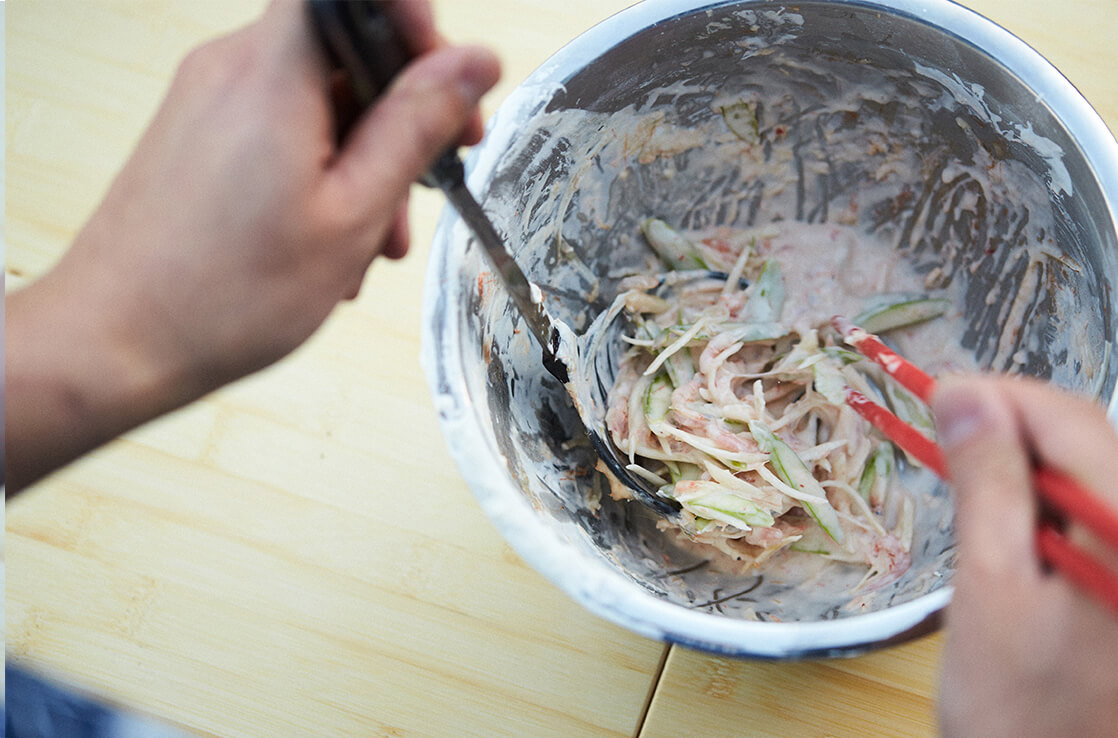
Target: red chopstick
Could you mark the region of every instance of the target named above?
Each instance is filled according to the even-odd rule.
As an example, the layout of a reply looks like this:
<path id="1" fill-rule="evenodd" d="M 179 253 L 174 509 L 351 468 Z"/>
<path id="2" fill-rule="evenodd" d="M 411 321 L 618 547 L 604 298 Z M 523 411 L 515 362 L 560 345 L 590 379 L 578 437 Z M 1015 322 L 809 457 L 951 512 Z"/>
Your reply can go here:
<path id="1" fill-rule="evenodd" d="M 860 328 L 841 316 L 836 316 L 831 320 L 834 326 L 848 343 L 865 356 L 881 366 L 886 372 L 925 403 L 929 403 L 935 388 L 935 380 L 917 367 L 885 346 L 877 336 Z"/>
<path id="2" fill-rule="evenodd" d="M 1040 523 L 1037 534 L 1037 545 L 1043 559 L 1082 589 L 1092 594 L 1118 614 L 1118 578 L 1108 569 L 1073 544 L 1056 526 L 1049 523 Z"/>
<path id="3" fill-rule="evenodd" d="M 887 409 L 877 404 L 858 391 L 848 387 L 846 387 L 846 403 L 878 429 L 889 439 L 919 462 L 942 478 L 946 478 L 946 465 L 941 450 L 936 443 L 903 421 Z"/>
<path id="4" fill-rule="evenodd" d="M 1095 496 L 1092 492 L 1064 474 L 1046 466 L 1033 469 L 1033 479 L 1039 495 L 1048 508 L 1065 519 L 1078 521 L 1097 536 L 1101 542 L 1118 551 L 1118 512 Z M 1072 543 L 1052 521 L 1044 521 L 1038 526 L 1037 545 L 1044 561 L 1118 613 L 1118 576 Z M 942 452 L 938 445 L 889 411 L 853 389 L 847 388 L 847 403 L 857 412 L 908 454 L 942 478 L 948 479 Z M 884 345 L 877 337 L 837 315 L 831 322 L 848 344 L 879 365 L 900 384 L 928 404 L 936 386 L 934 379 Z"/>

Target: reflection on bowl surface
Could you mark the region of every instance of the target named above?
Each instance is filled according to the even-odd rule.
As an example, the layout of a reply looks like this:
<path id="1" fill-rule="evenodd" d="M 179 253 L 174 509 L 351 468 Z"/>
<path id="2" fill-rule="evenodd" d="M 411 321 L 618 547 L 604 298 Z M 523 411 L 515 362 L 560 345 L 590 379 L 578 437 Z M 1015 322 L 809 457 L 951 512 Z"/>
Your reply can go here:
<path id="1" fill-rule="evenodd" d="M 980 367 L 1042 376 L 1105 401 L 1114 395 L 1118 364 L 1111 355 L 1118 301 L 1111 284 L 1118 278 L 1118 145 L 1076 91 L 1034 52 L 990 22 L 947 2 L 720 3 L 696 8 L 685 2 L 652 2 L 633 7 L 584 34 L 530 77 L 498 112 L 486 140 L 471 156 L 470 184 L 555 316 L 580 329 L 610 303 L 623 276 L 663 269 L 639 232 L 639 222 L 652 215 L 690 231 L 786 224 L 831 224 L 889 244 L 930 286 L 954 290 L 967 316 L 959 339 Z M 661 531 L 648 510 L 611 499 L 565 392 L 539 364 L 539 353 L 463 225 L 449 212 L 438 229 L 425 297 L 424 361 L 451 450 L 483 507 L 520 554 L 588 608 L 641 633 L 730 654 L 776 657 L 853 653 L 927 631 L 949 599 L 953 559 L 952 506 L 941 485 L 919 498 L 910 569 L 897 581 L 871 592 L 852 592 L 865 568 L 832 566 L 806 581 L 779 564 L 759 575 L 727 573 Z M 748 128 L 735 132 L 722 113 L 735 104 L 748 113 Z"/>

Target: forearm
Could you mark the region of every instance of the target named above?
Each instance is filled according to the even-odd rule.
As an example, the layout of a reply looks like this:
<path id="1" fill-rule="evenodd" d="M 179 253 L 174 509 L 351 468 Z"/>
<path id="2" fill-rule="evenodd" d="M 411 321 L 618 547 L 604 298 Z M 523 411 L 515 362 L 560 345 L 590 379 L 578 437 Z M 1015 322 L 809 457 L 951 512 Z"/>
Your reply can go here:
<path id="1" fill-rule="evenodd" d="M 122 290 L 113 290 L 91 270 L 77 278 L 65 263 L 39 281 L 11 295 L 6 302 L 6 492 L 9 497 L 53 470 L 134 427 L 193 398 L 199 391 L 182 382 L 168 362 L 159 361 L 137 341 L 143 311 L 132 311 Z"/>
<path id="2" fill-rule="evenodd" d="M 496 58 L 480 48 L 446 46 L 434 33 L 427 6 L 417 2 L 392 6 L 417 27 L 413 45 L 421 57 L 407 67 L 371 109 L 357 121 L 339 148 L 336 140 L 329 69 L 315 45 L 301 1 L 273 2 L 259 21 L 196 49 L 184 59 L 159 110 L 98 209 L 57 268 L 7 301 L 7 489 L 11 495 L 61 465 L 136 426 L 274 362 L 305 341 L 343 298 L 354 295 L 368 266 L 380 254 L 401 258 L 407 250 L 405 210 L 409 186 L 438 154 L 458 141 L 475 142 L 481 133 L 476 104 L 500 75 Z"/>

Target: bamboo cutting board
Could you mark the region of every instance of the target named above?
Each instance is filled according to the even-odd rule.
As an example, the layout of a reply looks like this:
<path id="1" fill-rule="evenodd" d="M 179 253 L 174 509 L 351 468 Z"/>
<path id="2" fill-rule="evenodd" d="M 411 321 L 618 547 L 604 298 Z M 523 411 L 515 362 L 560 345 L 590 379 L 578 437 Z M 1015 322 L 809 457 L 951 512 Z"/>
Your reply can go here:
<path id="1" fill-rule="evenodd" d="M 521 562 L 482 515 L 446 452 L 418 362 L 422 276 L 442 198 L 417 188 L 411 203 L 413 250 L 408 260 L 375 264 L 357 302 L 343 306 L 308 344 L 282 363 L 116 441 L 39 485 L 7 507 L 7 657 L 198 734 L 228 736 L 385 735 L 925 735 L 933 733 L 939 637 L 857 659 L 786 664 L 726 660 L 648 641 L 588 614 Z M 7 286 L 13 288 L 43 274 L 94 208 L 156 107 L 179 59 L 193 44 L 255 18 L 261 2 L 16 0 L 6 5 Z M 970 4 L 1031 42 L 1076 83 L 1114 129 L 1118 129 L 1118 2 L 1103 0 L 1052 3 L 981 0 Z M 473 3 L 442 0 L 435 10 L 451 39 L 487 43 L 503 56 L 505 78 L 484 104 L 487 116 L 518 82 L 560 46 L 626 2 L 502 0 Z"/>

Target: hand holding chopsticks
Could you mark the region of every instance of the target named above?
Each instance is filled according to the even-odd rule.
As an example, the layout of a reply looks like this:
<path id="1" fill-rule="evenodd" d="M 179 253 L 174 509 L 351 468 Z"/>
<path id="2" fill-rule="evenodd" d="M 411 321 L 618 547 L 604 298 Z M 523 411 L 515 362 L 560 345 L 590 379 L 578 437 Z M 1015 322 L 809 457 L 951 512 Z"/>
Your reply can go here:
<path id="1" fill-rule="evenodd" d="M 1092 532 L 1098 539 L 1118 552 L 1118 510 L 1097 498 L 1092 492 L 1061 472 L 1040 465 L 1033 470 L 1034 484 L 1044 505 L 1044 511 L 1037 532 L 1037 547 L 1044 562 L 1061 573 L 1118 614 L 1118 575 L 1074 544 L 1063 534 L 1063 521 L 1074 520 Z M 913 458 L 942 478 L 947 479 L 947 467 L 941 450 L 937 444 L 889 411 L 853 389 L 847 388 L 847 401 L 850 406 Z M 875 336 L 837 316 L 832 322 L 846 342 L 880 366 L 899 383 L 926 403 L 930 403 L 936 387 L 934 379 L 887 347 Z"/>

